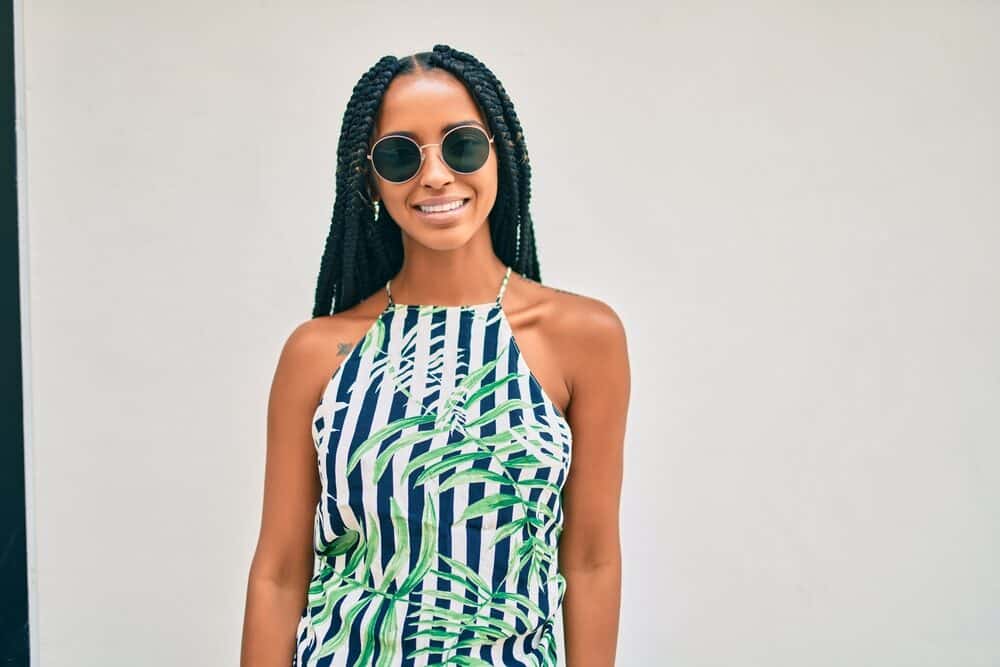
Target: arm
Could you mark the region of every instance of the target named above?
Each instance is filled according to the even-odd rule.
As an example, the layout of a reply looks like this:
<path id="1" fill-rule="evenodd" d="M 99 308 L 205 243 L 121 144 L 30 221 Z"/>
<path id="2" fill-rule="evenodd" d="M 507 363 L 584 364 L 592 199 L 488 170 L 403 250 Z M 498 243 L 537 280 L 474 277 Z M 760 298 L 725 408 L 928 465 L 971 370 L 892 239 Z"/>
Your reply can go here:
<path id="1" fill-rule="evenodd" d="M 249 572 L 240 663 L 241 667 L 287 667 L 292 661 L 298 620 L 306 602 L 308 583 L 312 575 L 313 557 L 312 547 L 313 515 L 320 490 L 315 451 L 311 436 L 311 417 L 318 401 L 318 390 L 308 378 L 315 375 L 316 361 L 309 351 L 316 348 L 316 336 L 308 322 L 296 328 L 283 347 L 273 379 L 268 406 L 266 459 L 261 526 L 257 545 Z"/>
<path id="2" fill-rule="evenodd" d="M 564 634 L 568 667 L 614 667 L 616 654 L 621 584 L 621 555 L 619 529 L 619 512 L 623 470 L 624 435 L 630 390 L 630 372 L 624 328 L 618 317 L 610 307 L 598 301 L 588 309 L 583 320 L 575 328 L 577 332 L 572 345 L 571 401 L 566 414 L 573 433 L 571 468 L 563 491 L 564 527 L 559 548 L 559 564 L 567 584 L 563 609 Z"/>

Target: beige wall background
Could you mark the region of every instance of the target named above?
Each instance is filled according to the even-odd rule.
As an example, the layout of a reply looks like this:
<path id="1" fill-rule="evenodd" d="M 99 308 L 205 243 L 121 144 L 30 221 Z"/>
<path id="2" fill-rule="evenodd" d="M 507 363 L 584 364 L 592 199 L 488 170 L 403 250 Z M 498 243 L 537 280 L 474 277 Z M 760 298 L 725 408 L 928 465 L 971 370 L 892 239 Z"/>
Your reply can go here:
<path id="1" fill-rule="evenodd" d="M 545 283 L 605 300 L 626 322 L 633 372 L 622 513 L 625 562 L 618 665 L 984 667 L 1000 664 L 1000 313 L 1000 169 L 999 6 L 995 3 L 660 3 L 530 3 L 195 2 L 47 1 L 15 3 L 19 23 L 21 204 L 24 262 L 34 666 L 236 665 L 246 581 L 260 517 L 267 391 L 281 343 L 308 316 L 333 201 L 335 155 L 341 117 L 354 82 L 383 54 L 405 55 L 443 42 L 474 53 L 495 71 L 515 102 L 532 156 L 534 217 Z"/>

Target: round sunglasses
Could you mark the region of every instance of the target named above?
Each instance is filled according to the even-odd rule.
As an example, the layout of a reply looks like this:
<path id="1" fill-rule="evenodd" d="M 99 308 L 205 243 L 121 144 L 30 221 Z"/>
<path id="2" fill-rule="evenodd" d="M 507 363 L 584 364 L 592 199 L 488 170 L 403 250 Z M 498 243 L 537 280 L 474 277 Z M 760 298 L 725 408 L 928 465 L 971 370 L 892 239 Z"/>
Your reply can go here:
<path id="1" fill-rule="evenodd" d="M 483 129 L 475 125 L 462 125 L 451 129 L 443 136 L 439 144 L 428 144 L 420 145 L 412 138 L 402 135 L 387 135 L 375 142 L 367 156 L 379 177 L 391 183 L 400 184 L 409 181 L 419 172 L 424 160 L 424 147 L 440 144 L 443 161 L 453 171 L 460 174 L 468 174 L 476 172 L 487 162 L 493 137 L 489 137 Z"/>

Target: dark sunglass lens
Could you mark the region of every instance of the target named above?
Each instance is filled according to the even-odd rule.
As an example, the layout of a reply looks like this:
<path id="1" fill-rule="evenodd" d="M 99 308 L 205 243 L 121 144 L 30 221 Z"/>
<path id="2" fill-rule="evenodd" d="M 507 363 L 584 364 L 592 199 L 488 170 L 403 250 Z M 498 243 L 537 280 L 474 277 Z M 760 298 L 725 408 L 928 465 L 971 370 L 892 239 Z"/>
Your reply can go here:
<path id="1" fill-rule="evenodd" d="M 407 180 L 415 174 L 420 164 L 420 150 L 413 141 L 400 137 L 388 137 L 378 142 L 372 154 L 372 160 L 375 168 L 381 177 L 389 181 L 399 182 Z"/>
<path id="2" fill-rule="evenodd" d="M 490 144 L 486 135 L 482 130 L 474 127 L 461 127 L 448 134 L 441 148 L 444 159 L 455 171 L 467 173 L 473 172 L 483 166 L 488 159 Z"/>

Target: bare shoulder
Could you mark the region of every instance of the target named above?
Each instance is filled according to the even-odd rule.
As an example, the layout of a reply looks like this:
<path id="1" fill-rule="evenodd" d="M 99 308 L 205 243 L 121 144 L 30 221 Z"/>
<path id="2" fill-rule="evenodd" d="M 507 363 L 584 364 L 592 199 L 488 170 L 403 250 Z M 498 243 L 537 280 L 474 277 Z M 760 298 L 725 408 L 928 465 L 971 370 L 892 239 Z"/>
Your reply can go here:
<path id="1" fill-rule="evenodd" d="M 354 341 L 354 335 L 357 330 L 371 324 L 377 314 L 368 312 L 359 306 L 331 315 L 312 318 L 304 321 L 295 326 L 287 338 L 285 345 L 296 356 L 324 355 L 332 347 L 348 346 L 340 351 L 346 353 Z"/>
<path id="2" fill-rule="evenodd" d="M 380 311 L 373 299 L 368 299 L 348 309 L 332 315 L 312 318 L 297 324 L 286 338 L 279 363 L 279 373 L 296 382 L 308 395 L 310 400 L 318 398 L 326 382 L 362 338 L 369 327 L 373 325 Z"/>
<path id="3" fill-rule="evenodd" d="M 615 309 L 602 300 L 538 282 L 519 275 L 518 281 L 524 301 L 531 304 L 527 309 L 536 315 L 531 317 L 543 338 L 547 341 L 546 349 L 558 361 L 559 371 L 571 403 L 575 395 L 586 386 L 596 387 L 613 384 L 627 385 L 630 373 L 624 324 Z"/>
<path id="4" fill-rule="evenodd" d="M 623 344 L 625 340 L 625 330 L 623 322 L 612 306 L 597 298 L 584 295 L 558 287 L 541 283 L 523 276 L 518 276 L 525 284 L 524 292 L 535 295 L 534 299 L 547 312 L 552 334 L 563 342 L 587 346 L 600 346 L 614 344 Z"/>

